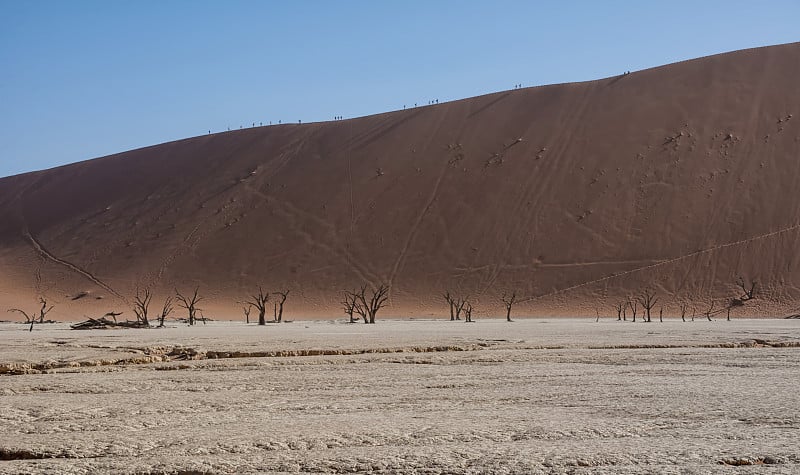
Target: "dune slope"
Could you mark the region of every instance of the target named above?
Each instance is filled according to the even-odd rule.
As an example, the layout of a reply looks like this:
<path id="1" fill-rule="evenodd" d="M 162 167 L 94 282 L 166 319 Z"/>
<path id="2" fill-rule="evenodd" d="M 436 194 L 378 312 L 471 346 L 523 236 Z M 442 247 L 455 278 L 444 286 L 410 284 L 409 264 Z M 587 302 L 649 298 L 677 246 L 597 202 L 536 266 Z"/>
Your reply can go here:
<path id="1" fill-rule="evenodd" d="M 260 284 L 267 290 L 291 289 L 287 310 L 298 316 L 339 315 L 339 291 L 363 284 L 389 283 L 392 297 L 386 315 L 444 315 L 447 310 L 440 295 L 446 289 L 474 298 L 478 315 L 502 313 L 501 294 L 513 290 L 522 300 L 517 313 L 572 315 L 611 311 L 612 304 L 647 287 L 659 293 L 666 312 L 674 315 L 680 298 L 694 302 L 698 310 L 737 295 L 736 277 L 759 280 L 759 301 L 740 312 L 767 315 L 792 313 L 800 296 L 800 202 L 796 191 L 800 180 L 800 43 L 716 55 L 596 81 L 514 90 L 448 103 L 335 122 L 261 127 L 186 139 L 48 170 L 0 179 L 0 307 L 36 307 L 36 295 L 44 294 L 58 306 L 52 315 L 63 319 L 128 307 L 137 286 L 153 288 L 157 300 L 174 291 L 200 287 L 207 314 L 239 313 L 239 301 Z"/>

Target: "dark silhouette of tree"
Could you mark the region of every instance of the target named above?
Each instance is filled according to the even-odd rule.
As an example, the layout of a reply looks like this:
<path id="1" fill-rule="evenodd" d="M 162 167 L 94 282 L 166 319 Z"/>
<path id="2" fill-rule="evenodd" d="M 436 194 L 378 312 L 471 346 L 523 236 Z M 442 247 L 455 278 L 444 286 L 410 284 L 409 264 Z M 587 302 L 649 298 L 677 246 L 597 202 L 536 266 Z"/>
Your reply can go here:
<path id="1" fill-rule="evenodd" d="M 17 312 L 22 314 L 25 318 L 25 323 L 30 323 L 29 331 L 32 331 L 34 323 L 45 323 L 45 318 L 48 313 L 54 308 L 54 304 L 48 307 L 46 299 L 42 296 L 40 296 L 39 301 L 41 305 L 37 315 L 33 312 L 29 314 L 21 309 L 15 308 L 11 308 L 6 311 L 11 312 Z"/>
<path id="2" fill-rule="evenodd" d="M 455 306 L 456 300 L 450 293 L 450 291 L 446 291 L 443 295 L 443 297 L 448 304 L 449 306 L 450 316 L 450 320 L 453 321 L 455 320 Z"/>
<path id="3" fill-rule="evenodd" d="M 344 291 L 342 301 L 340 302 L 346 315 L 348 315 L 349 319 L 349 323 L 354 323 L 358 320 L 354 316 L 356 302 L 357 298 L 355 292 Z"/>
<path id="4" fill-rule="evenodd" d="M 618 321 L 622 321 L 622 316 L 625 310 L 627 303 L 628 302 L 623 301 L 618 303 L 615 306 L 615 310 L 617 311 L 618 317 Z"/>
<path id="5" fill-rule="evenodd" d="M 506 317 L 508 322 L 512 322 L 511 313 L 513 305 L 516 303 L 516 296 L 515 292 L 512 292 L 509 297 L 505 292 L 501 298 L 505 306 L 507 313 Z"/>
<path id="6" fill-rule="evenodd" d="M 165 300 L 165 301 L 160 314 L 158 317 L 159 323 L 158 327 L 160 328 L 164 327 L 164 323 L 167 316 L 171 313 L 173 309 L 172 304 L 173 298 L 169 295 Z"/>
<path id="7" fill-rule="evenodd" d="M 373 290 L 371 297 L 367 298 L 366 286 L 362 286 L 359 292 L 355 293 L 358 300 L 355 308 L 356 312 L 362 315 L 366 323 L 374 324 L 376 316 L 379 310 L 386 305 L 389 288 L 386 284 L 381 284 Z"/>
<path id="8" fill-rule="evenodd" d="M 195 324 L 197 311 L 201 310 L 197 306 L 198 303 L 204 299 L 198 296 L 199 287 L 196 287 L 192 295 L 190 296 L 183 296 L 176 288 L 176 297 L 178 301 L 178 306 L 179 306 L 187 310 L 188 314 L 188 323 L 190 326 Z M 205 318 L 202 319 L 205 325 Z"/>
<path id="9" fill-rule="evenodd" d="M 685 318 L 689 304 L 685 301 L 684 301 L 680 303 L 680 309 L 682 322 L 686 322 Z"/>
<path id="10" fill-rule="evenodd" d="M 469 296 L 465 297 L 456 299 L 454 304 L 455 314 L 455 320 L 461 320 L 461 315 L 465 307 L 468 302 Z"/>
<path id="11" fill-rule="evenodd" d="M 730 314 L 733 307 L 743 307 L 747 301 L 752 300 L 755 296 L 755 290 L 758 283 L 754 280 L 747 285 L 744 280 L 740 275 L 737 280 L 737 285 L 741 288 L 743 293 L 740 297 L 731 299 L 727 308 L 727 316 L 726 320 L 730 322 Z"/>
<path id="12" fill-rule="evenodd" d="M 249 324 L 249 318 L 252 308 L 252 306 L 248 305 L 243 305 L 242 308 L 246 318 L 246 324 Z"/>
<path id="13" fill-rule="evenodd" d="M 282 322 L 282 317 L 284 305 L 290 291 L 286 290 L 285 292 L 278 291 L 273 293 L 281 298 L 277 301 L 277 313 L 274 319 L 278 322 Z"/>
<path id="14" fill-rule="evenodd" d="M 710 303 L 708 309 L 706 310 L 704 314 L 709 322 L 713 321 L 712 320 L 711 316 L 716 313 L 714 311 L 715 305 L 715 301 L 711 298 Z"/>
<path id="15" fill-rule="evenodd" d="M 632 312 L 632 322 L 636 323 L 636 319 L 638 308 L 638 304 L 637 299 L 633 298 L 628 301 L 628 305 Z"/>
<path id="16" fill-rule="evenodd" d="M 449 305 L 450 313 L 450 321 L 459 320 L 462 318 L 460 318 L 469 297 L 462 298 L 451 295 L 450 291 L 447 291 L 443 296 L 443 297 Z"/>
<path id="17" fill-rule="evenodd" d="M 755 298 L 755 290 L 757 286 L 757 281 L 754 280 L 750 282 L 749 289 L 744 280 L 740 275 L 737 281 L 737 283 L 742 290 L 744 294 L 739 299 L 744 302 Z"/>
<path id="18" fill-rule="evenodd" d="M 648 289 L 645 289 L 642 294 L 638 298 L 639 302 L 645 310 L 646 314 L 646 321 L 649 322 L 651 321 L 651 309 L 655 306 L 658 301 L 658 299 L 655 293 Z"/>
<path id="19" fill-rule="evenodd" d="M 366 304 L 362 304 L 362 302 L 365 302 L 366 285 L 362 285 L 360 289 L 346 292 L 352 300 L 353 304 L 353 311 L 360 316 L 363 320 L 365 324 L 369 324 L 369 319 L 366 307 Z"/>
<path id="20" fill-rule="evenodd" d="M 260 285 L 258 288 L 258 293 L 250 296 L 246 303 L 251 307 L 255 307 L 258 311 L 258 325 L 266 325 L 266 321 L 265 316 L 267 307 L 267 303 L 269 300 L 269 292 L 264 292 Z"/>
<path id="21" fill-rule="evenodd" d="M 151 290 L 148 288 L 141 290 L 137 287 L 134 299 L 134 306 L 133 310 L 136 316 L 138 322 L 145 326 L 149 326 L 148 315 L 149 308 L 152 298 Z"/>
<path id="22" fill-rule="evenodd" d="M 472 317 L 473 307 L 471 303 L 467 302 L 466 301 L 464 308 L 465 322 L 469 323 L 473 322 Z"/>

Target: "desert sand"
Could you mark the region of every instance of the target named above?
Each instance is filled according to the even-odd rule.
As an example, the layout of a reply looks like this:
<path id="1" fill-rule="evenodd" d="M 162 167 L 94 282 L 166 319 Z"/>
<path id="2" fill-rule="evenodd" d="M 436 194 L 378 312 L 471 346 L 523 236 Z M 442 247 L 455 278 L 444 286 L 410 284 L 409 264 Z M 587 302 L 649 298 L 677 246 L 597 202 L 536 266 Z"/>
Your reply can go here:
<path id="1" fill-rule="evenodd" d="M 258 127 L 185 139 L 57 168 L 0 179 L 0 308 L 35 307 L 39 294 L 57 305 L 50 317 L 71 321 L 112 311 L 128 312 L 136 288 L 152 288 L 159 300 L 177 290 L 200 288 L 208 316 L 238 319 L 238 303 L 261 284 L 269 291 L 291 289 L 292 319 L 336 315 L 340 291 L 364 284 L 391 286 L 387 316 L 445 316 L 441 293 L 447 289 L 472 297 L 479 315 L 500 314 L 500 294 L 513 290 L 521 297 L 520 313 L 534 316 L 607 314 L 615 303 L 650 287 L 659 293 L 666 312 L 674 315 L 680 299 L 702 305 L 737 297 L 736 277 L 759 281 L 759 299 L 738 312 L 740 316 L 785 316 L 798 312 L 800 291 L 800 201 L 796 200 L 800 173 L 800 44 L 796 43 L 712 56 L 589 82 L 517 89 L 457 101 L 334 122 Z"/>
<path id="2" fill-rule="evenodd" d="M 480 320 L 473 324 L 425 320 L 382 320 L 375 325 L 349 324 L 334 320 L 285 323 L 263 327 L 217 322 L 191 327 L 173 322 L 158 330 L 71 331 L 66 325 L 43 325 L 28 333 L 22 324 L 0 324 L 0 473 L 441 473 L 682 473 L 734 473 L 751 473 L 759 467 L 775 474 L 800 472 L 800 400 L 795 383 L 800 379 L 800 320 L 755 320 L 636 323 L 588 319 L 527 319 L 509 323 L 502 320 Z"/>

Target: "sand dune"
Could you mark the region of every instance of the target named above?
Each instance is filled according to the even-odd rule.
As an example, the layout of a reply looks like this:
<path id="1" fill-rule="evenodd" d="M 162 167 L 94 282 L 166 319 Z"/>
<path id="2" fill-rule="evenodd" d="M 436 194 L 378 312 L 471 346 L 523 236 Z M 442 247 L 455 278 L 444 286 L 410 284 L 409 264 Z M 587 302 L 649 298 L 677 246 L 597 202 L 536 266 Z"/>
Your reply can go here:
<path id="1" fill-rule="evenodd" d="M 660 293 L 667 314 L 675 314 L 677 299 L 690 299 L 702 307 L 708 300 L 735 297 L 737 275 L 760 281 L 760 298 L 739 314 L 786 315 L 800 307 L 800 201 L 796 198 L 800 174 L 800 43 L 712 56 L 596 81 L 520 89 L 452 102 L 337 122 L 260 127 L 181 140 L 53 169 L 0 179 L 0 308 L 34 305 L 39 293 L 57 304 L 53 317 L 67 319 L 128 307 L 136 286 L 154 288 L 158 299 L 175 290 L 201 286 L 207 316 L 236 316 L 239 301 L 256 286 L 293 290 L 286 308 L 295 318 L 338 314 L 338 292 L 363 283 L 392 285 L 389 316 L 445 315 L 439 293 L 446 289 L 473 296 L 479 316 L 501 314 L 500 294 L 511 289 L 524 299 L 517 312 L 529 315 L 571 315 L 610 311 L 613 303 L 648 286 Z"/>

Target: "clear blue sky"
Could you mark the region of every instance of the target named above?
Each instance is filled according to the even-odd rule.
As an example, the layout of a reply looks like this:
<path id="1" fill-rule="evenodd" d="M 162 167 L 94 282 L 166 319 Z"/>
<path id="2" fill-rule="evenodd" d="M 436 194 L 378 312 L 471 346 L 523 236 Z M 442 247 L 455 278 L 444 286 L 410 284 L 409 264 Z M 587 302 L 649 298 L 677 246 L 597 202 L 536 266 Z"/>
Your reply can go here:
<path id="1" fill-rule="evenodd" d="M 517 82 L 527 86 L 594 79 L 720 52 L 800 40 L 800 0 L 750 1 L 540 1 L 398 0 L 238 1 L 174 0 L 162 1 L 0 0 L 0 176 L 47 168 L 150 145 L 259 122 L 307 122 L 368 115 L 438 98 L 440 102 L 512 88 Z"/>

